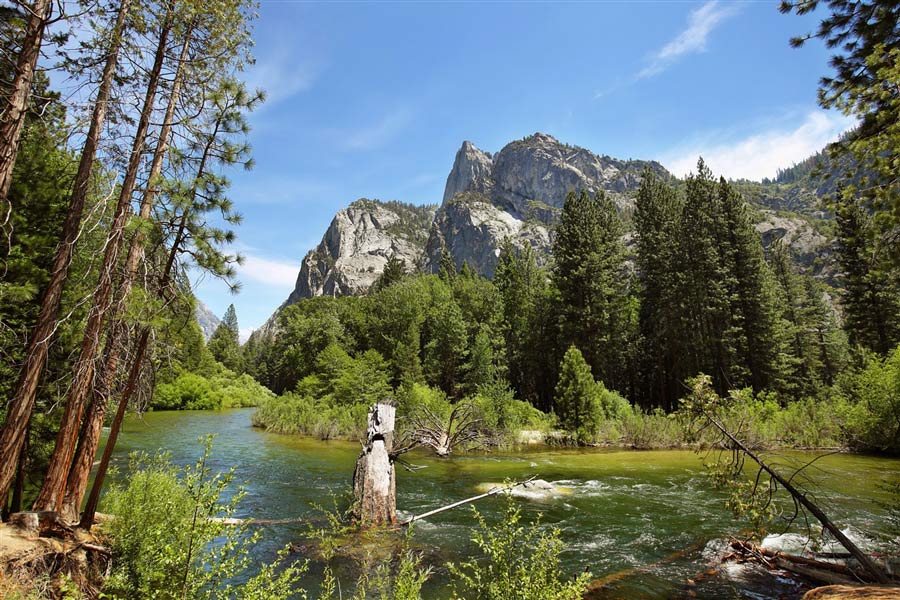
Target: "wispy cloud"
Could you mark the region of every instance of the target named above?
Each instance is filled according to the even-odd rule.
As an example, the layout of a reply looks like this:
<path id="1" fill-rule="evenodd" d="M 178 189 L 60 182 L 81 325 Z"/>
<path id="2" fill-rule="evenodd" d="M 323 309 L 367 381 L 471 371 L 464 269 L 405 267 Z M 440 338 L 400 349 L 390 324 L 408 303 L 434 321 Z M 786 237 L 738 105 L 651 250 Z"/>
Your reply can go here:
<path id="1" fill-rule="evenodd" d="M 260 89 L 266 92 L 266 101 L 260 110 L 264 110 L 292 97 L 297 94 L 310 89 L 325 66 L 312 53 L 299 58 L 296 41 L 288 38 L 278 41 L 264 52 L 245 73 L 244 80 L 249 89 Z"/>
<path id="2" fill-rule="evenodd" d="M 810 156 L 838 138 L 840 134 L 854 126 L 855 120 L 843 115 L 817 110 L 806 114 L 801 123 L 793 128 L 772 129 L 740 139 L 728 140 L 721 135 L 711 134 L 704 140 L 680 147 L 667 154 L 661 161 L 673 174 L 680 177 L 696 169 L 697 158 L 702 156 L 713 172 L 731 179 L 742 179 L 759 180 L 765 177 L 774 177 L 778 169 L 788 167 Z"/>
<path id="3" fill-rule="evenodd" d="M 357 151 L 370 150 L 382 146 L 408 126 L 412 120 L 414 112 L 409 106 L 399 106 L 389 111 L 372 124 L 355 130 L 339 133 L 339 145 L 346 149 Z"/>
<path id="4" fill-rule="evenodd" d="M 244 256 L 244 262 L 238 269 L 239 279 L 243 282 L 252 281 L 257 284 L 282 288 L 289 290 L 293 288 L 300 267 L 299 262 L 291 262 L 267 258 L 247 252 Z"/>
<path id="5" fill-rule="evenodd" d="M 706 50 L 707 40 L 710 34 L 724 19 L 735 14 L 738 9 L 734 6 L 721 6 L 717 0 L 710 0 L 690 13 L 687 28 L 682 31 L 672 40 L 666 44 L 652 55 L 649 60 L 649 64 L 638 73 L 635 79 L 642 79 L 654 76 L 664 71 L 683 56 L 689 54 L 702 52 Z"/>

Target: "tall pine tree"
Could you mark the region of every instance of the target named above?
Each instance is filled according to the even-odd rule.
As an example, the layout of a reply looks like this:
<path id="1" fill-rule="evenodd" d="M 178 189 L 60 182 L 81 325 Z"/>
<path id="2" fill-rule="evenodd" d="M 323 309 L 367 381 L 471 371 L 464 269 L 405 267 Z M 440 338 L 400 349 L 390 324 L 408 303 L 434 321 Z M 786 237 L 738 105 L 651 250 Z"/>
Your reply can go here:
<path id="1" fill-rule="evenodd" d="M 561 304 L 561 332 L 562 348 L 572 344 L 582 352 L 598 378 L 614 389 L 625 389 L 627 385 L 627 349 L 632 337 L 629 327 L 632 321 L 629 315 L 629 277 L 624 263 L 625 255 L 622 239 L 623 226 L 612 200 L 602 191 L 593 196 L 583 190 L 577 193 L 572 192 L 567 196 L 556 231 L 553 249 L 555 264 L 551 279 L 559 291 Z"/>

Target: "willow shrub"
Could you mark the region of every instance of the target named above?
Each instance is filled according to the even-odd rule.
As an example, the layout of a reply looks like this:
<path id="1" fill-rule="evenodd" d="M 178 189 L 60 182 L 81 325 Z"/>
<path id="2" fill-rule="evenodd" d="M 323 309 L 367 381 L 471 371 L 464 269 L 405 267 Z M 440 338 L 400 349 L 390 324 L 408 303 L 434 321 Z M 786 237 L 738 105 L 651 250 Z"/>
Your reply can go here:
<path id="1" fill-rule="evenodd" d="M 222 367 L 219 372 L 207 377 L 195 373 L 185 372 L 180 374 L 171 382 L 159 384 L 155 390 L 151 407 L 157 410 L 212 410 L 224 408 L 247 407 L 256 406 L 268 399 L 274 397 L 273 393 L 246 374 L 240 375 Z"/>
<path id="2" fill-rule="evenodd" d="M 506 600 L 512 598 L 519 600 L 579 600 L 583 595 L 592 576 L 588 573 L 582 573 L 571 579 L 565 578 L 560 565 L 560 556 L 563 546 L 559 530 L 542 528 L 539 522 L 523 523 L 521 510 L 509 495 L 503 520 L 493 526 L 489 525 L 481 514 L 473 507 L 472 512 L 478 526 L 472 538 L 483 556 L 458 564 L 448 564 L 455 599 Z"/>
<path id="3" fill-rule="evenodd" d="M 846 441 L 851 448 L 866 451 L 890 454 L 900 454 L 900 345 L 891 354 L 883 358 L 877 355 L 868 357 L 864 368 L 857 373 L 845 376 L 841 382 L 841 387 L 850 402 L 846 410 L 846 425 L 845 429 Z"/>
<path id="4" fill-rule="evenodd" d="M 166 453 L 152 457 L 145 454 L 133 454 L 125 483 L 112 486 L 104 499 L 104 510 L 115 516 L 102 527 L 113 553 L 113 566 L 103 590 L 104 597 L 125 600 L 152 598 L 162 600 L 189 598 L 193 600 L 286 600 L 298 592 L 297 583 L 305 567 L 297 564 L 280 565 L 286 555 L 282 551 L 276 563 L 254 567 L 249 553 L 259 539 L 260 532 L 249 533 L 246 525 L 227 524 L 225 520 L 233 516 L 243 493 L 239 492 L 227 500 L 222 500 L 233 480 L 233 473 L 213 474 L 207 464 L 210 454 L 212 436 L 206 439 L 204 454 L 195 465 L 180 469 L 172 466 Z"/>

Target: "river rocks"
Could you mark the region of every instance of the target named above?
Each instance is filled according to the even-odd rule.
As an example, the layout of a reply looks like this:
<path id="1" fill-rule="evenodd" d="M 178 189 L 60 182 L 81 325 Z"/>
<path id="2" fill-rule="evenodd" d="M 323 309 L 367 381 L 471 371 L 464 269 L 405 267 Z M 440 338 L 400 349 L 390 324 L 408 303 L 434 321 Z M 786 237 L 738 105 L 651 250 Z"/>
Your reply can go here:
<path id="1" fill-rule="evenodd" d="M 502 493 L 522 498 L 541 501 L 548 500 L 562 496 L 567 496 L 573 494 L 574 490 L 570 487 L 560 486 L 542 479 L 534 479 L 505 489 Z M 476 486 L 476 490 L 482 493 L 486 493 L 496 489 L 504 487 L 507 484 L 486 482 Z"/>

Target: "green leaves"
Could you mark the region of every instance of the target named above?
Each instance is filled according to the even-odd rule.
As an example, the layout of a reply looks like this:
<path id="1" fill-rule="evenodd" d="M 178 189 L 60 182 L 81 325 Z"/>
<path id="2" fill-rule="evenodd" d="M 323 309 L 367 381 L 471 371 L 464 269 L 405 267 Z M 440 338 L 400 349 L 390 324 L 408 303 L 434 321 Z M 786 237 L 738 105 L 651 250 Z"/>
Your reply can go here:
<path id="1" fill-rule="evenodd" d="M 482 600 L 577 600 L 583 596 L 591 575 L 585 572 L 570 581 L 562 577 L 559 557 L 564 547 L 558 529 L 545 529 L 539 522 L 523 523 L 521 511 L 511 496 L 507 496 L 505 513 L 502 521 L 493 526 L 488 524 L 482 514 L 473 507 L 472 512 L 478 526 L 472 539 L 484 555 L 483 559 L 473 559 L 458 565 L 448 564 L 453 581 L 455 599 L 478 598 Z"/>

